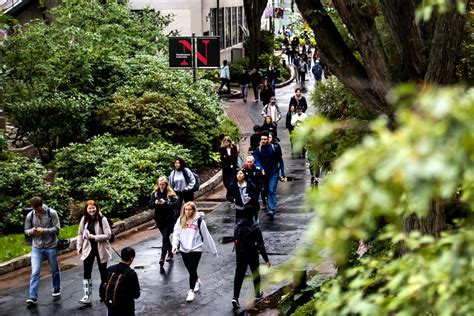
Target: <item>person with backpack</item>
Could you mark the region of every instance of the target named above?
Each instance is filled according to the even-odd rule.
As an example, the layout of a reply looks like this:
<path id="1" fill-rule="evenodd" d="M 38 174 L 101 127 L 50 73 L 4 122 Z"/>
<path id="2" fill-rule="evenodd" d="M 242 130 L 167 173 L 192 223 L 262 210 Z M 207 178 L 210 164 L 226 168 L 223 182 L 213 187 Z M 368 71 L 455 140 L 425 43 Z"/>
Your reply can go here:
<path id="1" fill-rule="evenodd" d="M 33 196 L 30 201 L 32 209 L 25 218 L 24 229 L 25 238 L 29 238 L 32 244 L 31 261 L 31 272 L 29 288 L 29 296 L 26 302 L 29 306 L 37 304 L 38 294 L 38 290 L 40 279 L 41 265 L 43 260 L 47 259 L 50 269 L 52 277 L 53 297 L 58 297 L 61 295 L 60 276 L 60 270 L 58 260 L 57 239 L 60 229 L 60 223 L 58 215 L 56 211 L 44 204 L 42 198 L 38 196 Z"/>
<path id="2" fill-rule="evenodd" d="M 192 201 L 194 200 L 194 192 L 195 186 L 199 181 L 190 169 L 186 165 L 186 164 L 182 158 L 178 158 L 174 160 L 174 167 L 173 171 L 169 174 L 169 183 L 171 187 L 177 196 L 176 213 L 175 218 L 178 218 L 182 203 Z"/>
<path id="3" fill-rule="evenodd" d="M 107 262 L 112 258 L 111 251 L 111 245 L 109 241 L 111 234 L 111 228 L 107 219 L 100 211 L 98 204 L 93 200 L 88 200 L 85 204 L 83 215 L 79 224 L 77 242 L 77 254 L 82 256 L 80 258 L 83 262 L 83 282 L 84 296 L 78 301 L 82 304 L 92 304 L 92 270 L 94 262 L 97 258 L 97 263 L 102 283 L 107 281 Z"/>
<path id="4" fill-rule="evenodd" d="M 320 63 L 319 59 L 317 59 L 314 64 L 311 70 L 311 71 L 316 82 L 317 85 L 322 80 L 323 70 L 322 66 Z"/>
<path id="5" fill-rule="evenodd" d="M 234 229 L 234 248 L 236 255 L 236 266 L 234 280 L 234 284 L 232 304 L 234 309 L 238 309 L 240 307 L 239 298 L 241 289 L 247 268 L 250 267 L 254 286 L 255 295 L 256 299 L 262 298 L 264 293 L 260 291 L 259 257 L 259 252 L 268 267 L 272 267 L 267 254 L 263 238 L 259 225 L 254 222 L 251 207 L 245 207 L 242 218 L 239 219 Z"/>
<path id="6" fill-rule="evenodd" d="M 108 316 L 135 316 L 135 300 L 140 297 L 140 287 L 138 277 L 135 271 L 130 267 L 135 257 L 135 250 L 130 247 L 126 247 L 121 250 L 121 259 L 120 263 L 110 266 L 107 270 L 107 280 L 101 284 L 100 292 L 101 297 L 108 309 Z"/>
<path id="7" fill-rule="evenodd" d="M 219 150 L 221 162 L 222 174 L 223 184 L 227 190 L 235 177 L 236 171 L 238 167 L 239 150 L 236 144 L 234 144 L 230 136 L 225 136 L 221 142 L 221 146 Z"/>
<path id="8" fill-rule="evenodd" d="M 183 206 L 180 217 L 178 219 L 174 227 L 173 236 L 173 244 L 172 251 L 174 255 L 179 250 L 186 268 L 189 274 L 189 288 L 186 299 L 187 302 L 192 302 L 195 297 L 195 292 L 199 291 L 201 286 L 201 282 L 198 276 L 197 269 L 202 255 L 204 243 L 206 244 L 208 249 L 217 257 L 218 255 L 216 246 L 207 228 L 203 212 L 197 212 L 197 208 L 194 202 L 186 202 Z"/>
<path id="9" fill-rule="evenodd" d="M 232 183 L 227 191 L 226 199 L 230 202 L 235 204 L 236 214 L 236 221 L 241 217 L 240 212 L 247 206 L 252 207 L 254 215 L 254 220 L 257 221 L 258 219 L 258 212 L 259 208 L 258 201 L 258 195 L 259 193 L 257 187 L 251 182 L 247 180 L 247 175 L 244 169 L 239 169 L 236 174 L 235 180 Z"/>
<path id="10" fill-rule="evenodd" d="M 149 207 L 154 210 L 154 218 L 156 225 L 159 229 L 162 236 L 162 250 L 159 262 L 160 267 L 163 267 L 165 259 L 168 262 L 172 261 L 174 256 L 171 250 L 172 250 L 170 237 L 173 231 L 174 224 L 176 219 L 175 212 L 177 202 L 177 198 L 176 194 L 170 186 L 166 176 L 160 176 L 158 179 L 151 195 L 149 202 Z"/>
<path id="11" fill-rule="evenodd" d="M 257 167 L 261 168 L 264 179 L 264 190 L 267 195 L 267 201 L 268 211 L 267 215 L 271 221 L 273 220 L 276 212 L 276 192 L 279 180 L 285 178 L 284 167 L 284 163 L 283 161 L 281 147 L 269 142 L 269 132 L 263 131 L 261 137 L 261 145 L 253 153 Z M 281 171 L 281 179 L 279 176 Z"/>

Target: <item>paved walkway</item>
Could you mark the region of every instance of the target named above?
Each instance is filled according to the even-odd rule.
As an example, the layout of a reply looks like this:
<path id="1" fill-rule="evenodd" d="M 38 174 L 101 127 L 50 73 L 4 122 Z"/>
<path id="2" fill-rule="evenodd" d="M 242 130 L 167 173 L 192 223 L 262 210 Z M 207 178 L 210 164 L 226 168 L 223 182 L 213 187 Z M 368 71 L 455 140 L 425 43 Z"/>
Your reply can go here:
<path id="1" fill-rule="evenodd" d="M 205 217 L 219 252 L 219 257 L 215 258 L 205 251 L 199 266 L 199 274 L 203 285 L 194 302 L 190 303 L 185 302 L 188 285 L 188 276 L 180 255 L 170 264 L 166 263 L 164 269 L 160 270 L 158 263 L 162 238 L 156 231 L 135 233 L 132 241 L 127 243 L 138 251 L 133 266 L 137 272 L 142 289 L 142 295 L 136 303 L 136 315 L 234 315 L 231 304 L 235 259 L 231 243 L 235 218 L 234 212 L 228 203 L 224 203 Z M 279 136 L 284 154 L 286 173 L 292 181 L 280 183 L 277 190 L 278 200 L 277 215 L 274 222 L 269 222 L 264 214 L 260 214 L 261 227 L 271 262 L 276 266 L 291 258 L 313 214 L 306 211 L 304 207 L 305 192 L 309 185 L 309 174 L 304 159 L 291 159 L 289 138 L 282 119 L 279 124 Z M 44 274 L 40 285 L 38 306 L 32 309 L 27 309 L 24 302 L 27 297 L 28 287 L 27 282 L 29 270 L 25 270 L 16 287 L 0 292 L 0 315 L 105 315 L 106 307 L 98 301 L 97 281 L 94 285 L 93 306 L 84 310 L 79 309 L 80 305 L 77 301 L 82 297 L 82 288 L 83 268 L 76 256 L 71 256 L 71 268 L 61 273 L 62 297 L 54 300 L 51 296 L 50 278 Z M 263 105 L 251 103 L 244 104 L 241 98 L 225 101 L 226 113 L 240 125 L 243 136 L 252 132 L 252 126 L 256 123 L 261 124 L 262 118 L 260 114 Z M 292 84 L 277 90 L 276 96 L 283 113 L 287 111 L 289 99 L 293 95 L 296 84 Z M 240 302 L 244 306 L 250 302 L 253 291 L 250 280 L 245 279 Z M 264 287 L 265 293 L 272 293 L 284 284 L 271 284 Z M 99 280 L 98 270 L 95 266 L 93 270 L 93 280 Z M 124 245 L 118 241 L 114 246 L 119 251 Z M 118 258 L 115 254 L 109 264 L 118 263 Z M 248 146 L 241 145 L 245 154 Z M 253 96 L 249 96 L 249 100 L 253 100 Z"/>

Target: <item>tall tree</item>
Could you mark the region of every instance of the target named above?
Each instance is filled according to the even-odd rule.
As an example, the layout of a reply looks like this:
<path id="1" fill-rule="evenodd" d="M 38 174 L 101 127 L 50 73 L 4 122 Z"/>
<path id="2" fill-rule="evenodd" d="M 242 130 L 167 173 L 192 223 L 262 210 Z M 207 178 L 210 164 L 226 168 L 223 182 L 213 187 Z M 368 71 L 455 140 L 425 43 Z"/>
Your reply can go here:
<path id="1" fill-rule="evenodd" d="M 332 0 L 331 10 L 336 10 L 341 20 L 356 44 L 357 52 L 351 50 L 328 13 L 328 6 L 324 6 L 320 0 L 295 0 L 299 10 L 314 32 L 321 57 L 335 75 L 369 112 L 376 116 L 385 115 L 389 118 L 389 125 L 392 129 L 396 127 L 395 109 L 387 99 L 388 92 L 398 84 L 404 82 L 413 82 L 423 84 L 445 85 L 453 83 L 457 80 L 455 74 L 458 48 L 461 42 L 467 15 L 461 14 L 458 9 L 459 3 L 469 7 L 470 0 L 444 0 L 444 10 L 440 10 L 426 20 L 417 19 L 417 7 L 421 1 L 413 0 L 381 0 L 377 1 L 357 0 Z M 429 214 L 423 218 L 408 216 L 403 219 L 403 228 L 406 233 L 416 230 L 438 237 L 446 221 L 446 206 L 441 200 L 435 199 L 431 205 Z M 386 53 L 389 48 L 384 46 L 378 22 L 381 21 L 390 29 L 390 34 L 398 55 L 397 61 L 389 60 Z"/>
<path id="2" fill-rule="evenodd" d="M 247 25 L 248 27 L 250 39 L 250 68 L 258 68 L 258 64 L 260 49 L 260 43 L 261 37 L 260 33 L 261 23 L 261 18 L 267 4 L 267 0 L 244 0 L 243 2 Z"/>
<path id="3" fill-rule="evenodd" d="M 299 10 L 314 32 L 321 56 L 334 74 L 369 111 L 376 115 L 387 115 L 393 127 L 395 123 L 394 110 L 386 98 L 387 93 L 396 84 L 402 82 L 425 82 L 444 85 L 455 82 L 455 63 L 457 59 L 457 49 L 461 41 L 466 17 L 457 10 L 456 0 L 447 0 L 447 10 L 442 14 L 438 14 L 426 22 L 416 20 L 416 8 L 419 1 L 413 0 L 384 0 L 376 1 L 354 0 L 350 1 L 340 0 L 333 0 L 331 7 L 335 9 L 357 45 L 359 58 L 350 50 L 324 6 L 320 0 L 295 0 Z M 383 18 L 389 29 L 396 46 L 401 63 L 395 67 L 390 67 L 393 62 L 387 59 L 386 50 L 382 43 L 380 33 L 376 24 L 376 18 Z M 468 6 L 471 0 L 458 0 Z"/>

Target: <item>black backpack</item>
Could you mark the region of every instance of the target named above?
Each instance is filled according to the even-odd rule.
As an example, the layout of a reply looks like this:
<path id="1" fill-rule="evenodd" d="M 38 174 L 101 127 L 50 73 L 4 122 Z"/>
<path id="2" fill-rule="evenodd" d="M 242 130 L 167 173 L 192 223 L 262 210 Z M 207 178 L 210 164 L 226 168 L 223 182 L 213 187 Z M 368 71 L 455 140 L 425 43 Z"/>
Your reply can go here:
<path id="1" fill-rule="evenodd" d="M 101 284 L 99 291 L 100 297 L 103 301 L 105 305 L 111 308 L 117 307 L 118 304 L 123 303 L 126 298 L 126 293 L 125 289 L 126 287 L 125 280 L 129 271 L 134 271 L 131 269 L 129 269 L 123 273 L 113 272 L 109 272 L 107 277 L 107 281 Z"/>
<path id="2" fill-rule="evenodd" d="M 111 243 L 114 242 L 115 238 L 115 227 L 113 221 L 107 217 L 104 216 L 106 219 L 110 227 L 111 231 L 111 235 L 109 239 L 110 244 Z M 102 219 L 100 219 L 99 222 L 100 227 L 103 233 L 104 233 L 103 225 L 102 223 Z"/>
<path id="3" fill-rule="evenodd" d="M 199 176 L 188 168 L 185 169 L 187 169 L 191 172 L 195 179 L 195 183 L 193 187 L 190 191 L 192 192 L 196 192 L 199 190 L 200 186 L 200 180 Z M 187 170 L 183 170 L 183 173 L 186 183 L 189 183 L 190 181 L 189 177 L 186 171 Z"/>
<path id="4" fill-rule="evenodd" d="M 256 243 L 256 229 L 255 224 L 251 223 L 239 223 L 234 230 L 234 248 L 238 254 L 245 254 L 254 253 L 258 251 Z"/>

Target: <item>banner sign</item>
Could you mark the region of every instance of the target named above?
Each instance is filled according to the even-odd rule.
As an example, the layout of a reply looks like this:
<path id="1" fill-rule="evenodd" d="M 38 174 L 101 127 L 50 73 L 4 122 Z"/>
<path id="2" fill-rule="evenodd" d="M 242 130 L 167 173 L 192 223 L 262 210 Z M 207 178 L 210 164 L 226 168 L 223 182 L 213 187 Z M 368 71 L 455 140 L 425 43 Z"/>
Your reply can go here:
<path id="1" fill-rule="evenodd" d="M 195 64 L 196 68 L 220 68 L 220 48 L 219 37 L 169 37 L 169 67 L 174 68 L 193 68 L 193 58 L 195 58 Z M 195 46 L 196 50 L 194 53 L 193 40 L 195 41 Z"/>

